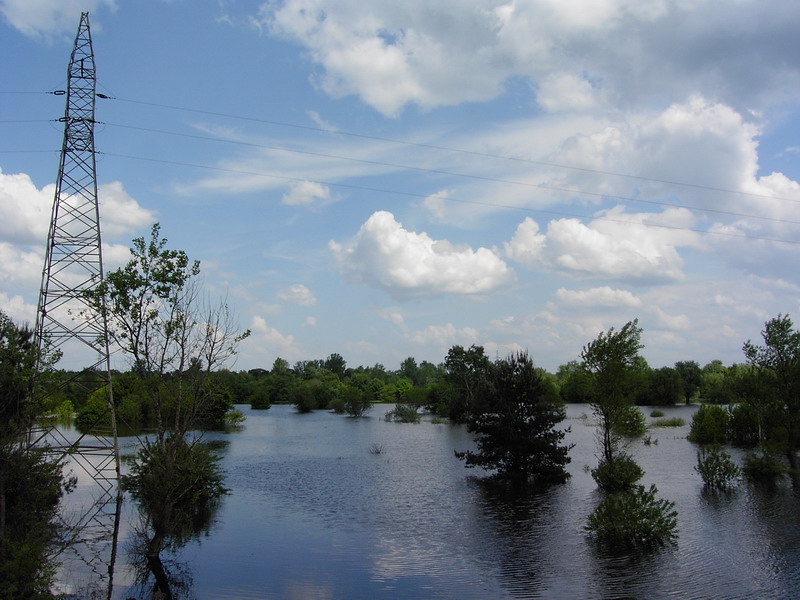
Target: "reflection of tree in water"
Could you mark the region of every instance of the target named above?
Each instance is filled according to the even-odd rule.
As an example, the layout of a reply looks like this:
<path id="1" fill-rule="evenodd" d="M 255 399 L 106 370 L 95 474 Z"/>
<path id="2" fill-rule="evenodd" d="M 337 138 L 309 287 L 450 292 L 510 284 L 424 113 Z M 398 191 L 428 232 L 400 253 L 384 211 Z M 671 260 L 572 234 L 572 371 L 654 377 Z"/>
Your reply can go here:
<path id="1" fill-rule="evenodd" d="M 510 591 L 529 594 L 541 587 L 542 577 L 549 570 L 546 545 L 553 516 L 553 491 L 533 489 L 529 486 L 502 485 L 492 481 L 479 480 L 481 503 L 485 516 L 485 531 L 479 532 L 480 540 L 489 561 L 499 565 L 504 584 Z"/>
<path id="2" fill-rule="evenodd" d="M 123 478 L 123 485 L 138 502 L 141 521 L 135 535 L 131 552 L 136 558 L 137 579 L 144 593 L 148 586 L 149 578 L 153 577 L 152 597 L 169 599 L 188 596 L 191 588 L 191 574 L 187 566 L 174 559 L 163 560 L 162 552 L 175 553 L 188 542 L 209 531 L 218 508 L 221 496 L 228 492 L 223 486 L 223 475 L 218 465 L 219 457 L 212 446 L 198 439 L 188 440 L 180 435 L 144 442 L 131 466 L 131 473 Z"/>

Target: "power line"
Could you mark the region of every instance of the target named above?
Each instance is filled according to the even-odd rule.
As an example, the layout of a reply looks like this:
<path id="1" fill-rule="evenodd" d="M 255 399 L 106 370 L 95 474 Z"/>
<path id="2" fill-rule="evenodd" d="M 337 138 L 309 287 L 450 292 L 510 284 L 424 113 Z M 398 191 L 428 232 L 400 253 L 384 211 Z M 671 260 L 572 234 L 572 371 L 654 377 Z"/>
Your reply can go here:
<path id="1" fill-rule="evenodd" d="M 477 151 L 445 146 L 352 132 L 338 129 L 332 129 L 246 116 L 137 100 L 105 95 L 100 95 L 100 98 L 142 105 L 246 121 L 351 137 L 464 154 L 485 158 L 490 158 L 577 171 L 607 176 L 612 176 L 664 184 L 759 198 L 800 202 L 795 199 L 704 185 L 642 176 L 551 162 Z"/>
<path id="2" fill-rule="evenodd" d="M 735 217 L 756 219 L 780 223 L 800 225 L 800 221 L 795 221 L 710 208 L 636 198 L 620 195 L 589 191 L 546 184 L 528 182 L 422 167 L 394 163 L 305 150 L 294 149 L 278 146 L 185 133 L 105 122 L 104 125 L 114 127 L 219 143 L 224 143 L 262 149 L 347 161 L 419 172 L 465 178 L 483 181 L 513 185 L 600 198 L 608 198 L 657 206 L 678 208 Z"/>
<path id="3" fill-rule="evenodd" d="M 601 216 L 584 215 L 536 208 L 508 205 L 472 200 L 460 199 L 448 196 L 441 200 L 488 207 L 514 210 L 587 220 L 612 222 L 637 226 L 658 228 L 679 231 L 688 231 L 700 234 L 739 238 L 757 241 L 765 241 L 795 245 L 800 245 L 800 241 L 728 232 L 714 231 L 652 223 L 639 223 L 627 220 Z M 248 171 L 193 163 L 136 156 L 117 153 L 98 152 L 98 154 L 112 157 L 208 170 L 245 175 L 262 177 L 294 182 L 306 182 L 311 180 L 305 178 L 253 171 Z M 320 180 L 313 180 L 313 182 L 328 186 L 425 199 L 428 195 L 412 192 Z"/>

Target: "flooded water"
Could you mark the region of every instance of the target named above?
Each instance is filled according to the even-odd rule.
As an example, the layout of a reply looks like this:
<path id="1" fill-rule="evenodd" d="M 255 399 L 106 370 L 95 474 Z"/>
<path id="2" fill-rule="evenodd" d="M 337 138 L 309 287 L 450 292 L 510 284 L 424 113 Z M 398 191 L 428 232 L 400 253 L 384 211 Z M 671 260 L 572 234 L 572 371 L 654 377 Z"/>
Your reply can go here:
<path id="1" fill-rule="evenodd" d="M 677 544 L 644 556 L 604 556 L 587 538 L 582 526 L 601 497 L 586 467 L 595 466 L 595 429 L 587 406 L 568 405 L 568 442 L 573 444 L 570 481 L 540 494 L 514 498 L 496 496 L 474 481 L 478 474 L 454 457 L 454 450 L 473 448 L 471 437 L 462 426 L 425 422 L 415 425 L 384 422 L 383 415 L 390 406 L 375 406 L 367 418 L 355 419 L 323 412 L 300 415 L 290 406 L 275 406 L 266 412 L 243 409 L 248 417 L 242 432 L 208 434 L 208 438 L 228 441 L 222 462 L 231 492 L 224 500 L 210 534 L 184 548 L 179 557 L 192 576 L 192 596 L 201 599 L 455 599 L 598 598 L 800 598 L 800 497 L 789 485 L 768 492 L 745 484 L 729 495 L 708 495 L 695 471 L 696 447 L 685 439 L 689 427 L 651 429 L 652 445 L 634 441 L 630 449 L 645 471 L 644 485 L 656 484 L 660 496 L 675 501 L 680 520 Z M 681 416 L 689 423 L 694 407 L 667 409 L 667 417 Z M 127 598 L 134 590 L 118 584 L 114 597 Z M 122 529 L 134 527 L 130 501 Z M 127 557 L 119 556 L 123 581 Z"/>

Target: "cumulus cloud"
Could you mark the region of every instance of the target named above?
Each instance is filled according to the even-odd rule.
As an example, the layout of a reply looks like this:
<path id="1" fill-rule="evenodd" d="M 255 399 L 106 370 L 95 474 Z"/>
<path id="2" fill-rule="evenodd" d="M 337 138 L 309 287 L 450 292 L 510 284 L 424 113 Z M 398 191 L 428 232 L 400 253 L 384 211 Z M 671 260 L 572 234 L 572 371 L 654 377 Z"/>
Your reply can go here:
<path id="1" fill-rule="evenodd" d="M 76 33 L 78 25 L 77 18 L 81 12 L 95 13 L 99 8 L 116 9 L 116 0 L 0 0 L 0 12 L 9 23 L 24 34 L 30 37 L 48 39 Z"/>
<path id="2" fill-rule="evenodd" d="M 407 231 L 389 212 L 380 211 L 374 213 L 362 226 L 352 242 L 345 246 L 331 240 L 329 246 L 342 272 L 348 279 L 380 289 L 399 299 L 450 294 L 475 294 L 488 293 L 511 284 L 514 280 L 514 273 L 494 251 L 486 248 L 474 250 L 467 246 L 457 246 L 445 240 L 435 240 L 426 234 Z"/>
<path id="3" fill-rule="evenodd" d="M 20 244 L 44 244 L 47 237 L 56 185 L 50 184 L 39 190 L 27 174 L 5 174 L 0 171 L 0 212 L 5 216 L 0 222 L 0 237 L 7 241 Z M 155 221 L 155 216 L 153 212 L 144 208 L 134 199 L 129 196 L 120 182 L 107 183 L 98 187 L 98 199 L 103 237 L 107 239 L 116 239 L 125 236 Z"/>
<path id="4" fill-rule="evenodd" d="M 311 306 L 315 304 L 317 300 L 312 291 L 306 286 L 302 284 L 295 284 L 279 291 L 277 295 L 279 299 L 302 306 Z"/>
<path id="5" fill-rule="evenodd" d="M 675 100 L 697 90 L 742 109 L 766 102 L 779 102 L 786 89 L 796 88 L 800 71 L 797 57 L 784 49 L 793 47 L 795 33 L 791 25 L 800 19 L 800 7 L 782 0 L 761 0 L 756 4 L 760 19 L 750 17 L 757 1 L 744 0 L 742 9 L 721 11 L 714 2 L 683 2 L 679 0 L 618 0 L 566 2 L 487 0 L 441 4 L 421 0 L 360 2 L 356 0 L 290 0 L 264 3 L 254 20 L 265 30 L 302 45 L 322 70 L 316 83 L 326 92 L 337 97 L 354 94 L 384 115 L 395 116 L 411 102 L 425 108 L 491 99 L 501 93 L 510 77 L 524 78 L 536 85 L 540 107 L 547 110 L 584 109 L 600 98 L 621 106 Z"/>
<path id="6" fill-rule="evenodd" d="M 505 244 L 506 257 L 517 261 L 533 269 L 550 270 L 583 278 L 610 278 L 623 281 L 662 282 L 683 279 L 682 260 L 676 246 L 696 243 L 695 237 L 690 231 L 647 226 L 671 225 L 684 222 L 691 217 L 680 209 L 672 209 L 656 214 L 627 214 L 620 209 L 614 209 L 586 225 L 575 219 L 558 219 L 550 222 L 546 232 L 540 232 L 538 223 L 528 217 L 518 227 L 511 241 Z"/>
<path id="7" fill-rule="evenodd" d="M 267 353 L 274 354 L 288 360 L 298 359 L 300 355 L 295 344 L 295 337 L 290 334 L 284 334 L 271 326 L 267 322 L 262 316 L 254 315 L 251 321 L 252 341 L 259 346 Z"/>
<path id="8" fill-rule="evenodd" d="M 289 190 L 282 198 L 282 202 L 287 205 L 294 206 L 298 205 L 307 206 L 319 202 L 328 201 L 331 196 L 329 187 L 319 183 L 310 181 L 304 181 L 291 184 Z"/>

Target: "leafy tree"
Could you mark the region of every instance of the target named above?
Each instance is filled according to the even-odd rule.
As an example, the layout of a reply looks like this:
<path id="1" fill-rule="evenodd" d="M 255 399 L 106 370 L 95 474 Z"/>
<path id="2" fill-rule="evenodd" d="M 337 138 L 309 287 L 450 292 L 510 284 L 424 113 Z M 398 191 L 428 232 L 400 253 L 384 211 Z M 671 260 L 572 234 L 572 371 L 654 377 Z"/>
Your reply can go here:
<path id="1" fill-rule="evenodd" d="M 706 404 L 701 406 L 693 415 L 691 427 L 688 439 L 693 442 L 700 444 L 706 444 L 717 445 L 725 443 L 727 439 L 730 420 L 730 413 L 724 408 L 717 405 Z"/>
<path id="2" fill-rule="evenodd" d="M 53 570 L 48 559 L 58 539 L 56 517 L 61 496 L 70 489 L 74 481 L 64 478 L 60 464 L 40 451 L 27 447 L 25 437 L 40 407 L 34 404 L 35 371 L 39 362 L 40 370 L 47 371 L 58 358 L 57 354 L 40 353 L 32 331 L 27 328 L 17 327 L 7 315 L 0 310 L 0 597 L 11 600 L 44 597 L 53 577 Z"/>
<path id="3" fill-rule="evenodd" d="M 473 412 L 468 424 L 468 431 L 477 434 L 477 451 L 456 452 L 457 456 L 465 461 L 467 467 L 480 467 L 494 471 L 494 478 L 520 483 L 548 484 L 565 482 L 569 475 L 564 468 L 570 462 L 569 453 L 571 446 L 561 445 L 566 431 L 555 428 L 565 417 L 565 410 L 558 400 L 554 387 L 546 382 L 526 353 L 518 353 L 494 364 L 490 375 L 493 393 L 492 401 L 482 403 L 483 411 Z"/>
<path id="4" fill-rule="evenodd" d="M 232 398 L 214 382 L 212 374 L 234 356 L 238 345 L 250 332 L 235 332 L 233 316 L 225 302 L 213 306 L 202 297 L 198 282 L 199 262 L 190 260 L 184 251 L 166 249 L 166 239 L 160 237 L 160 225 L 154 224 L 148 242 L 143 238 L 134 238 L 128 265 L 109 273 L 94 290 L 87 292 L 87 301 L 92 310 L 107 316 L 110 338 L 130 359 L 132 372 L 137 375 L 153 409 L 155 420 L 155 439 L 144 443 L 137 453 L 130 475 L 124 483 L 138 500 L 140 512 L 151 528 L 147 545 L 147 562 L 156 580 L 157 592 L 171 598 L 168 581 L 164 579 L 160 552 L 183 542 L 192 518 L 192 509 L 185 510 L 187 498 L 201 506 L 201 499 L 222 495 L 221 475 L 215 462 L 202 453 L 201 446 L 190 439 L 189 430 L 201 425 L 222 424 L 225 412 L 232 404 Z"/>
<path id="5" fill-rule="evenodd" d="M 452 387 L 452 393 L 447 410 L 447 416 L 454 422 L 459 423 L 466 422 L 471 414 L 477 414 L 483 412 L 486 407 L 487 399 L 492 397 L 491 380 L 492 363 L 486 355 L 482 346 L 471 345 L 467 350 L 461 346 L 457 345 L 450 348 L 444 362 L 445 374 L 445 379 Z"/>
<path id="6" fill-rule="evenodd" d="M 585 365 L 576 360 L 574 360 L 559 366 L 556 376 L 559 386 L 560 395 L 563 400 L 568 403 L 591 403 L 593 398 L 593 383 L 592 376 L 585 367 Z"/>
<path id="7" fill-rule="evenodd" d="M 614 432 L 614 424 L 632 402 L 637 375 L 636 367 L 639 350 L 643 347 L 640 340 L 642 330 L 638 325 L 638 319 L 626 323 L 618 332 L 612 327 L 606 332 L 601 332 L 596 339 L 583 348 L 581 356 L 586 369 L 592 375 L 595 399 L 592 405 L 594 413 L 598 417 L 600 426 L 600 439 L 602 460 L 613 461 L 620 448 L 620 440 Z"/>
<path id="8" fill-rule="evenodd" d="M 336 353 L 332 353 L 324 362 L 323 367 L 335 374 L 340 378 L 344 378 L 346 371 L 346 361 L 342 356 Z"/>
<path id="9" fill-rule="evenodd" d="M 691 394 L 687 397 L 685 393 L 683 378 L 678 370 L 668 367 L 662 367 L 651 372 L 649 377 L 648 396 L 649 403 L 657 405 L 674 405 L 681 399 L 691 398 Z M 699 366 L 698 368 L 698 382 L 699 380 Z"/>
<path id="10" fill-rule="evenodd" d="M 764 345 L 756 345 L 748 340 L 742 348 L 749 364 L 753 366 L 757 371 L 760 382 L 760 394 L 751 394 L 744 400 L 753 405 L 759 420 L 761 438 L 768 446 L 784 454 L 788 461 L 796 483 L 800 485 L 800 472 L 796 452 L 800 444 L 800 331 L 796 331 L 788 315 L 781 315 L 766 322 L 762 335 Z M 769 428 L 764 426 L 768 420 L 777 426 Z"/>
<path id="11" fill-rule="evenodd" d="M 702 383 L 702 372 L 699 365 L 696 361 L 680 361 L 675 363 L 675 368 L 681 380 L 681 388 L 686 405 L 689 405 L 693 396 L 699 391 Z"/>
<path id="12" fill-rule="evenodd" d="M 349 415 L 353 417 L 362 417 L 372 406 L 372 401 L 369 392 L 348 384 L 345 384 L 340 392 L 340 398 L 342 399 L 344 411 Z"/>

